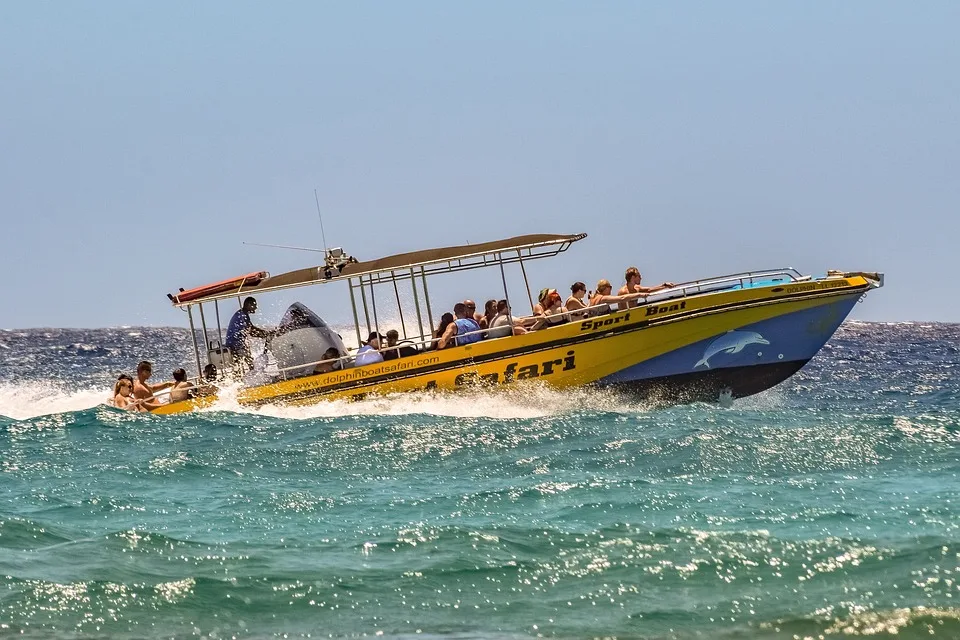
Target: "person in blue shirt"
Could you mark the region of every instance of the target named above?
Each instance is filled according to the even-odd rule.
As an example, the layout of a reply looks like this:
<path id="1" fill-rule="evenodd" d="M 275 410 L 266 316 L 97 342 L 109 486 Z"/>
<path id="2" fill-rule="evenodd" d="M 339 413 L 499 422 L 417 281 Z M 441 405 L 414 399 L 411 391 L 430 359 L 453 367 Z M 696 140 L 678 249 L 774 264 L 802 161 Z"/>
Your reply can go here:
<path id="1" fill-rule="evenodd" d="M 252 368 L 253 359 L 248 341 L 249 337 L 268 339 L 274 336 L 275 332 L 259 328 L 253 325 L 249 316 L 257 311 L 257 301 L 252 297 L 247 297 L 244 301 L 241 309 L 233 315 L 228 326 L 225 342 L 225 346 L 229 348 L 234 357 L 245 363 L 247 368 Z"/>
<path id="2" fill-rule="evenodd" d="M 452 342 L 454 346 L 460 346 L 473 343 L 481 340 L 480 326 L 472 316 L 472 313 L 468 313 L 467 306 L 461 302 L 454 305 L 454 311 L 455 321 L 448 326 L 440 340 L 437 348 L 442 349 L 447 348 Z"/>
<path id="3" fill-rule="evenodd" d="M 385 336 L 375 331 L 370 333 L 368 339 L 358 351 L 355 361 L 355 366 L 360 367 L 383 362 L 384 358 L 379 351 L 380 347 L 380 341 L 385 340 Z"/>

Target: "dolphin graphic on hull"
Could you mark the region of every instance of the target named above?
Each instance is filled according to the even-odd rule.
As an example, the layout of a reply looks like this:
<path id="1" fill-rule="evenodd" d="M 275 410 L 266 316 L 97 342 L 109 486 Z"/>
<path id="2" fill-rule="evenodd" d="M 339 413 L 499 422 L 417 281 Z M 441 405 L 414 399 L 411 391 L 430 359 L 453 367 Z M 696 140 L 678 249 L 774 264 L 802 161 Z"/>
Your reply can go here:
<path id="1" fill-rule="evenodd" d="M 749 345 L 754 344 L 770 344 L 770 342 L 757 332 L 731 330 L 712 341 L 706 349 L 702 358 L 694 365 L 694 369 L 701 367 L 710 368 L 709 360 L 714 356 L 720 353 L 734 354 L 740 352 Z"/>

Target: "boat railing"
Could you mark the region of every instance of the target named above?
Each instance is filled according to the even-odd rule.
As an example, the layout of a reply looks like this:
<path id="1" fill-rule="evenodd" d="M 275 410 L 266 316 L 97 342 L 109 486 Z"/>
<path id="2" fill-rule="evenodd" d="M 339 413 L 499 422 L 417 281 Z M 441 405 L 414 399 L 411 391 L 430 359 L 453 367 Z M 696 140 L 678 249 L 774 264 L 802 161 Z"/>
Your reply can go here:
<path id="1" fill-rule="evenodd" d="M 764 282 L 775 282 L 779 280 L 794 282 L 806 280 L 810 278 L 792 267 L 785 267 L 776 269 L 744 272 L 680 283 L 676 284 L 672 287 L 655 292 L 645 297 L 645 300 L 654 301 L 700 294 L 723 290 L 738 286 L 742 288 Z"/>
<path id="2" fill-rule="evenodd" d="M 777 269 L 745 272 L 675 284 L 674 286 L 637 298 L 639 304 L 725 290 L 738 286 L 743 287 L 768 281 L 772 283 L 780 279 L 796 282 L 811 279 L 794 268 L 787 267 Z M 570 321 L 577 321 L 619 311 L 617 302 L 595 305 L 546 316 L 530 316 L 528 320 L 547 320 L 540 328 L 548 328 Z M 563 321 L 549 320 L 552 318 L 563 318 Z"/>

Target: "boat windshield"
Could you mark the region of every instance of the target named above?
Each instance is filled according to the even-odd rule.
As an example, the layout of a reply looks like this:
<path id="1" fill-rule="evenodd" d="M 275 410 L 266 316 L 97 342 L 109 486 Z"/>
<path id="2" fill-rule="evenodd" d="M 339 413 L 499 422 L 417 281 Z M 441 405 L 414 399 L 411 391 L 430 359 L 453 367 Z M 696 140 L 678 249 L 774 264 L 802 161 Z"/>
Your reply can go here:
<path id="1" fill-rule="evenodd" d="M 295 302 L 285 312 L 277 328 L 277 334 L 270 342 L 269 347 L 278 368 L 286 372 L 286 377 L 296 377 L 312 373 L 316 362 L 323 360 L 323 355 L 329 348 L 335 348 L 340 356 L 346 355 L 347 350 L 339 334 L 332 330 L 322 318 L 300 302 Z"/>

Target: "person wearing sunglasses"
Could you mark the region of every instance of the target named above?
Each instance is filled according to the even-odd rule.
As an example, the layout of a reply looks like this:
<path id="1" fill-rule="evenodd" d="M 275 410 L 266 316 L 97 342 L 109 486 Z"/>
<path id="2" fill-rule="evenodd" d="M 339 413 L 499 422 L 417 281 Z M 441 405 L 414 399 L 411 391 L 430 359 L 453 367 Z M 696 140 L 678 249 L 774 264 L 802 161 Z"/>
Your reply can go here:
<path id="1" fill-rule="evenodd" d="M 139 401 L 132 397 L 133 387 L 133 380 L 128 374 L 121 374 L 118 378 L 113 389 L 113 404 L 118 408 L 133 411 L 140 411 Z"/>
<path id="2" fill-rule="evenodd" d="M 623 295 L 612 295 L 612 285 L 607 279 L 601 279 L 596 286 L 596 291 L 591 295 L 589 300 L 591 308 L 601 305 L 622 304 L 634 301 L 648 294 L 644 292 L 631 293 Z M 594 311 L 594 315 L 598 314 L 606 313 L 610 310 L 601 308 Z"/>
<path id="3" fill-rule="evenodd" d="M 586 309 L 588 302 L 583 299 L 587 293 L 586 285 L 582 282 L 578 281 L 571 285 L 571 295 L 568 297 L 563 306 L 570 312 L 570 318 L 574 319 L 586 317 L 586 312 L 580 310 Z"/>
<path id="4" fill-rule="evenodd" d="M 641 286 L 642 276 L 637 267 L 629 267 L 625 273 L 625 285 L 618 290 L 618 295 L 623 296 L 633 294 L 641 294 L 637 297 L 648 295 L 663 290 L 674 287 L 674 283 L 670 282 L 665 282 L 653 287 L 647 287 Z M 619 310 L 635 307 L 639 304 L 636 298 L 620 302 L 618 306 Z"/>
<path id="5" fill-rule="evenodd" d="M 477 312 L 477 306 L 475 302 L 468 299 L 463 302 L 466 312 L 466 317 L 472 319 L 477 323 L 479 327 L 483 328 L 481 321 L 484 316 L 482 313 Z"/>

